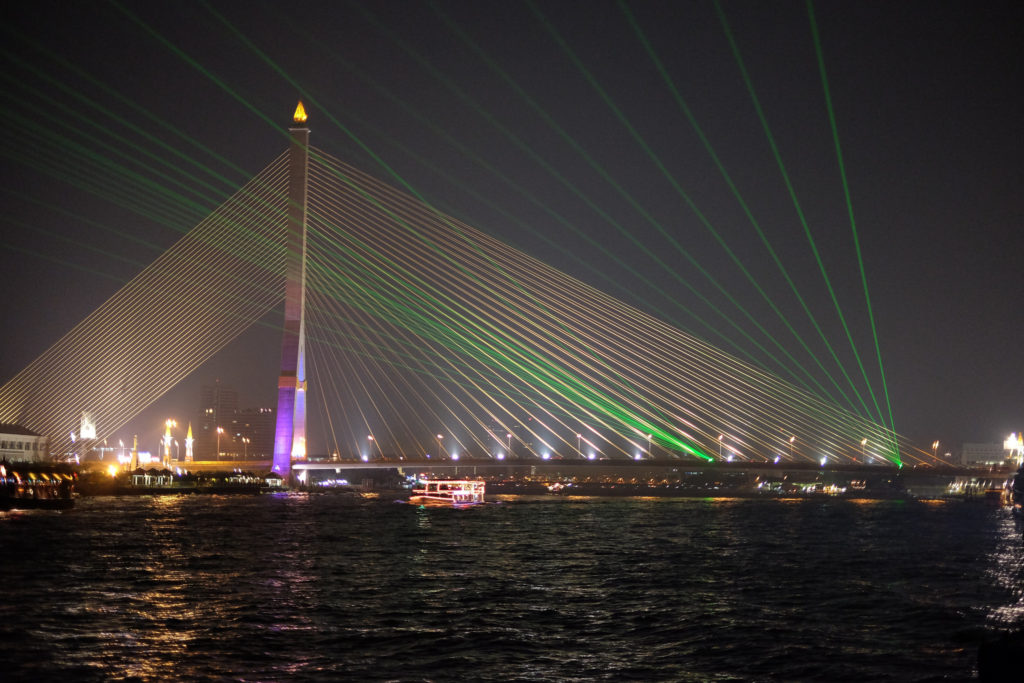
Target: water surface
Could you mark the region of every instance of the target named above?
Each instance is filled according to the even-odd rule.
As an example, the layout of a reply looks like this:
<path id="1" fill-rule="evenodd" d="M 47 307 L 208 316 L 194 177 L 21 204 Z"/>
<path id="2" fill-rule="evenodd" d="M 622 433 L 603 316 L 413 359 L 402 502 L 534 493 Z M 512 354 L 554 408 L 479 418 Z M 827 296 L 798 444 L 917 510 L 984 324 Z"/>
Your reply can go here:
<path id="1" fill-rule="evenodd" d="M 464 510 L 419 508 L 388 502 L 357 503 L 330 493 L 256 496 L 193 496 L 84 499 L 69 513 L 36 512 L 0 514 L 0 668 L 6 680 L 399 680 L 890 681 L 965 680 L 975 675 L 978 643 L 1000 630 L 1024 627 L 1024 546 L 1021 529 L 1005 510 L 958 502 L 732 500 L 728 499 L 521 499 Z"/>

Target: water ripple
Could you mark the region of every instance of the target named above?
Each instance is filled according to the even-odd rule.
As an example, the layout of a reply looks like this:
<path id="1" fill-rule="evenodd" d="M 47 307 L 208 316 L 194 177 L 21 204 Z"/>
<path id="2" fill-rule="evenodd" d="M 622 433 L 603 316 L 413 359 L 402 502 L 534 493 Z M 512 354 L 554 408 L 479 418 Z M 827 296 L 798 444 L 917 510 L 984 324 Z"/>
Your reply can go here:
<path id="1" fill-rule="evenodd" d="M 0 574 L 6 599 L 0 604 L 0 667 L 7 680 L 134 680 L 229 679 L 242 681 L 419 680 L 707 681 L 964 679 L 972 677 L 978 643 L 994 632 L 1024 626 L 1024 545 L 1020 526 L 1000 510 L 970 504 L 925 505 L 899 502 L 702 500 L 554 499 L 459 510 L 417 508 L 386 503 L 357 504 L 329 495 L 290 494 L 258 497 L 85 498 L 73 512 L 0 516 Z"/>

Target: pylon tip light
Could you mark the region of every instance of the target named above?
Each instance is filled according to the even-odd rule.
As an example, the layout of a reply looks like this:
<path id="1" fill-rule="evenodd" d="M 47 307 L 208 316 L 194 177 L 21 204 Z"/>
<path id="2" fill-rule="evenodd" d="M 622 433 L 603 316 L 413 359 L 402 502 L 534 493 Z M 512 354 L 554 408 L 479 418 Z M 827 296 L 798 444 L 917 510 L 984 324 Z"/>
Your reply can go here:
<path id="1" fill-rule="evenodd" d="M 307 120 L 307 115 L 305 111 L 304 106 L 301 100 L 300 100 L 294 113 L 293 117 L 294 123 L 305 123 Z"/>

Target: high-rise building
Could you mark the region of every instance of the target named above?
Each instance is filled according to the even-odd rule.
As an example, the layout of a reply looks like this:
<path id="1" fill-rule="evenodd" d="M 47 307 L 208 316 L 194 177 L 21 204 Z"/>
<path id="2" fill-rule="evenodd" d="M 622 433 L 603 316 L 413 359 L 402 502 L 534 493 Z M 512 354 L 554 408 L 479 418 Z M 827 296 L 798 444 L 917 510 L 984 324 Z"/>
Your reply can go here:
<path id="1" fill-rule="evenodd" d="M 273 408 L 247 408 L 236 411 L 232 419 L 230 434 L 231 459 L 267 460 L 273 457 L 275 423 Z"/>
<path id="2" fill-rule="evenodd" d="M 204 385 L 201 389 L 200 410 L 193 448 L 195 460 L 216 460 L 218 449 L 218 428 L 225 430 L 220 435 L 220 448 L 222 452 L 225 446 L 230 444 L 230 432 L 233 420 L 238 408 L 238 396 L 236 391 L 221 385 L 219 381 L 212 385 Z"/>

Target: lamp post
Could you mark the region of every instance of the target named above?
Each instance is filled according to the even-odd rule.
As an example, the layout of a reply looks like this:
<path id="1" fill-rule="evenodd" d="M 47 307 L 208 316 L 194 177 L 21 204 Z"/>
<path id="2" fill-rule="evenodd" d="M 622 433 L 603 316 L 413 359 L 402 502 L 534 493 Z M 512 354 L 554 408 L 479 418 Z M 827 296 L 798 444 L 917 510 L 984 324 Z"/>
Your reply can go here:
<path id="1" fill-rule="evenodd" d="M 179 443 L 175 438 L 174 442 L 175 450 L 175 462 L 180 461 L 180 454 Z"/>
<path id="2" fill-rule="evenodd" d="M 243 460 L 247 460 L 247 448 L 249 442 L 250 444 L 250 439 L 247 437 L 242 437 L 243 449 Z"/>
<path id="3" fill-rule="evenodd" d="M 442 444 L 443 435 L 439 432 L 436 436 L 438 444 L 438 457 L 440 458 L 444 456 Z"/>
<path id="4" fill-rule="evenodd" d="M 937 451 L 940 444 L 939 440 L 937 440 L 933 442 L 932 446 L 933 454 L 933 458 L 937 458 Z"/>
<path id="5" fill-rule="evenodd" d="M 374 439 L 373 435 L 368 435 L 369 448 L 368 457 L 372 454 L 372 450 Z"/>
<path id="6" fill-rule="evenodd" d="M 648 444 L 648 457 L 653 458 L 652 447 L 652 434 L 648 434 L 647 436 Z"/>
<path id="7" fill-rule="evenodd" d="M 720 434 L 718 438 L 719 444 L 719 456 L 721 460 L 722 454 L 722 447 L 724 436 L 723 434 Z"/>
<path id="8" fill-rule="evenodd" d="M 172 429 L 176 427 L 177 423 L 174 419 L 168 418 L 165 422 L 166 429 L 164 439 L 164 465 L 165 467 L 169 466 L 170 460 L 170 450 L 173 439 L 172 434 Z"/>
<path id="9" fill-rule="evenodd" d="M 794 443 L 796 438 L 795 436 L 791 436 L 789 440 L 791 461 L 793 460 L 794 452 Z"/>
<path id="10" fill-rule="evenodd" d="M 221 460 L 221 451 L 220 444 L 221 436 L 224 432 L 224 429 L 221 427 L 217 427 L 217 460 Z"/>
<path id="11" fill-rule="evenodd" d="M 582 458 L 584 457 L 582 453 L 581 446 L 582 435 L 581 433 L 577 433 L 577 450 L 580 457 Z"/>
<path id="12" fill-rule="evenodd" d="M 507 449 L 508 455 L 511 459 L 512 456 L 511 445 L 512 434 L 510 433 L 511 432 L 507 433 L 507 442 L 508 444 Z"/>
<path id="13" fill-rule="evenodd" d="M 866 464 L 866 449 L 867 439 L 865 438 L 861 439 L 862 454 L 862 464 Z"/>

